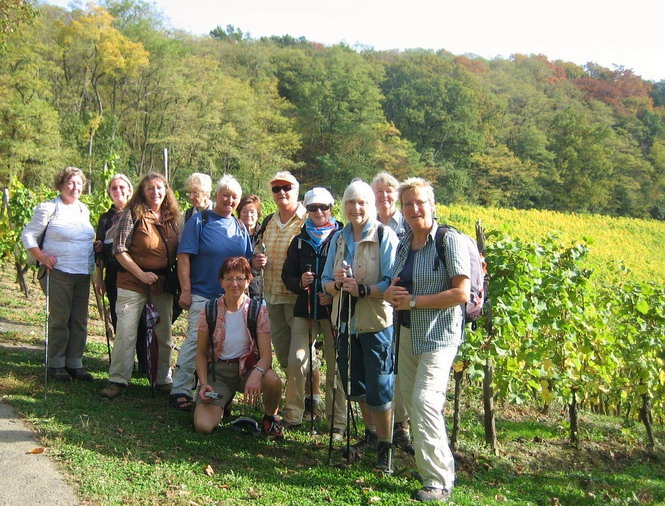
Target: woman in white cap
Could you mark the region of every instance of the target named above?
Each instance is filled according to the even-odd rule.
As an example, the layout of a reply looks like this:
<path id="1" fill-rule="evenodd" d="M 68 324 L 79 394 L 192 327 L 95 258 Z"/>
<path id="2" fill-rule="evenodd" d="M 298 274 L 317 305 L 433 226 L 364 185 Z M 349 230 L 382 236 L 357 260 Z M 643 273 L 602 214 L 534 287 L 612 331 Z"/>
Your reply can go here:
<path id="1" fill-rule="evenodd" d="M 289 247 L 282 271 L 282 279 L 286 287 L 298 296 L 295 306 L 287 373 L 286 406 L 298 406 L 295 412 L 284 412 L 285 420 L 291 425 L 299 425 L 303 420 L 303 406 L 308 403 L 304 396 L 306 388 L 312 393 L 309 409 L 314 414 L 316 410 L 318 385 L 318 374 L 310 379 L 310 354 L 308 348 L 310 332 L 308 319 L 312 321 L 311 332 L 314 340 L 320 332 L 324 337 L 324 352 L 327 364 L 326 383 L 326 417 L 332 424 L 335 439 L 341 439 L 346 427 L 345 399 L 340 381 L 333 406 L 333 397 L 335 362 L 335 353 L 330 311 L 332 300 L 323 293 L 321 278 L 331 240 L 335 233 L 343 227 L 332 215 L 333 197 L 325 188 L 316 187 L 306 193 L 304 201 L 307 217 L 299 235 L 294 238 Z M 318 368 L 318 362 L 314 357 L 311 372 Z"/>

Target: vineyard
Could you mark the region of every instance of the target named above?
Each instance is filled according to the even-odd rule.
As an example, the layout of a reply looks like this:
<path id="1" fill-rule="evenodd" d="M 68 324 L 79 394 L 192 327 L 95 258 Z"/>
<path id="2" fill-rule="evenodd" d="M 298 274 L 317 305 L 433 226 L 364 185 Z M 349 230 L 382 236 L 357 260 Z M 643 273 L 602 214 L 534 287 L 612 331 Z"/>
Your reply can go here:
<path id="1" fill-rule="evenodd" d="M 455 368 L 455 413 L 452 437 L 454 442 L 459 432 L 459 409 L 461 396 L 482 396 L 484 402 L 486 440 L 494 449 L 498 445 L 494 428 L 495 403 L 535 406 L 543 412 L 559 410 L 573 444 L 579 444 L 578 413 L 582 410 L 623 417 L 626 423 L 642 422 L 645 426 L 648 446 L 655 446 L 654 424 L 662 425 L 665 420 L 665 272 L 665 223 L 599 216 L 569 215 L 545 211 L 523 211 L 454 206 L 441 206 L 438 213 L 445 221 L 472 235 L 475 221 L 481 219 L 487 235 L 486 253 L 491 281 L 489 291 L 490 307 L 475 329 L 469 328 Z M 35 205 L 51 195 L 47 190 L 31 191 L 15 181 L 0 221 L 0 258 L 3 263 L 16 263 L 18 271 L 24 271 L 25 257 L 18 238 Z M 110 205 L 101 193 L 82 198 L 90 208 L 93 222 Z"/>

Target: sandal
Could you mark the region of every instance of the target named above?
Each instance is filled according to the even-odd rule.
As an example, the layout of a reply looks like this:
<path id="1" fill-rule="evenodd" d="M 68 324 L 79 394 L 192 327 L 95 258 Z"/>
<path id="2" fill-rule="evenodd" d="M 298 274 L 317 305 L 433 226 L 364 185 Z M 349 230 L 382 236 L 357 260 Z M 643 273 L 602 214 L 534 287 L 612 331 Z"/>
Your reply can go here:
<path id="1" fill-rule="evenodd" d="M 190 411 L 193 406 L 193 398 L 185 394 L 174 394 L 170 396 L 170 403 L 171 407 L 181 411 Z"/>

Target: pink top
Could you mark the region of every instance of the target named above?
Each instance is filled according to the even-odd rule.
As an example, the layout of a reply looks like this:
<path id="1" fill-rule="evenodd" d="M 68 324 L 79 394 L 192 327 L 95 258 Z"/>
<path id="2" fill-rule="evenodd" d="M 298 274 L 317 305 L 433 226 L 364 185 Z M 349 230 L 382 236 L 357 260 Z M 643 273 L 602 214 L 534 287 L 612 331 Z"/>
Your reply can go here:
<path id="1" fill-rule="evenodd" d="M 208 353 L 210 362 L 215 362 L 220 359 L 224 347 L 226 324 L 226 308 L 223 296 L 218 298 L 218 307 L 217 318 L 213 338 L 214 352 L 212 356 Z M 249 330 L 245 324 L 245 328 L 246 336 L 251 342 L 250 348 L 243 356 L 239 357 L 240 369 L 240 375 L 243 376 L 247 369 L 246 363 L 248 358 L 252 355 L 258 356 L 258 348 L 256 343 L 251 337 Z M 270 324 L 267 310 L 264 304 L 262 305 L 257 320 L 257 334 L 266 333 L 270 333 Z M 208 333 L 208 326 L 206 318 L 206 310 L 200 312 L 198 321 L 197 330 Z M 246 324 L 248 309 L 249 311 L 250 298 L 245 295 L 245 299 L 242 306 L 245 322 Z"/>

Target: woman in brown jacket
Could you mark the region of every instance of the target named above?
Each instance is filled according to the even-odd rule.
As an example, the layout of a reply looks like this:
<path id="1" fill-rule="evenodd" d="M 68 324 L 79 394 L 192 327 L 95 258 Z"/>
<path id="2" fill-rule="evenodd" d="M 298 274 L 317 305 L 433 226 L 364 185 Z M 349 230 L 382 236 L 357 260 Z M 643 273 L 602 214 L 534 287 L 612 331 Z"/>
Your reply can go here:
<path id="1" fill-rule="evenodd" d="M 163 286 L 168 272 L 175 263 L 179 233 L 179 212 L 176 200 L 165 178 L 159 173 L 149 173 L 141 181 L 136 192 L 121 216 L 118 226 L 118 236 L 113 247 L 113 253 L 121 266 L 117 281 L 118 295 L 116 306 L 118 322 L 109 375 L 109 383 L 102 393 L 102 397 L 111 399 L 123 393 L 131 378 L 133 366 L 138 326 L 142 311 L 149 295 L 160 317 L 159 323 L 154 327 L 159 345 L 159 355 L 156 385 L 159 390 L 169 393 L 172 381 L 170 367 L 171 357 L 171 324 L 173 296 L 163 290 Z"/>

